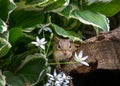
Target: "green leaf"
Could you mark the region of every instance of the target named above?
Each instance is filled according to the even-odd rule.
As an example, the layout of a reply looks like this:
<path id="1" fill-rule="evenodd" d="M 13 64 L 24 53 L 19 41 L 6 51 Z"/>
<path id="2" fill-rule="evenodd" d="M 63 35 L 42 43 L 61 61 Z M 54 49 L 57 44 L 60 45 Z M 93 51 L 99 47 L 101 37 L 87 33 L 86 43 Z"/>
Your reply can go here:
<path id="1" fill-rule="evenodd" d="M 17 73 L 20 74 L 24 75 L 24 77 L 26 77 L 28 81 L 31 81 L 29 82 L 34 83 L 38 80 L 39 76 L 39 75 L 42 71 L 42 70 L 46 68 L 46 59 L 42 57 L 40 57 L 42 56 L 38 54 L 36 55 L 31 55 L 27 56 L 25 60 L 23 60 L 23 61 L 19 68 L 17 69 Z"/>
<path id="2" fill-rule="evenodd" d="M 0 86 L 6 86 L 6 80 L 4 75 L 2 75 L 1 69 L 0 71 Z"/>
<path id="3" fill-rule="evenodd" d="M 87 10 L 81 11 L 74 10 L 72 13 L 71 18 L 73 18 L 77 19 L 81 22 L 88 25 L 93 25 L 91 26 L 97 27 L 104 31 L 109 31 L 109 20 L 103 15 L 102 14 L 90 11 Z"/>
<path id="4" fill-rule="evenodd" d="M 7 27 L 6 23 L 2 20 L 0 18 L 0 33 L 5 33 L 3 32 L 7 31 Z"/>
<path id="5" fill-rule="evenodd" d="M 95 12 L 99 12 L 109 17 L 110 17 L 114 15 L 120 11 L 120 0 L 112 0 L 112 1 L 108 3 L 104 3 L 100 2 L 94 3 L 90 5 L 83 6 L 83 9 L 90 10 Z"/>
<path id="6" fill-rule="evenodd" d="M 52 0 L 26 0 L 26 4 L 43 4 L 44 2 L 44 4 L 50 1 L 54 1 Z"/>
<path id="7" fill-rule="evenodd" d="M 9 39 L 11 44 L 15 44 L 20 37 L 23 36 L 22 29 L 21 27 L 14 27 L 16 28 L 11 28 L 9 31 L 9 36 L 10 34 Z"/>
<path id="8" fill-rule="evenodd" d="M 55 32 L 59 35 L 65 37 L 67 37 L 73 40 L 74 41 L 81 41 L 81 40 L 77 34 L 71 31 L 67 31 L 60 27 L 54 24 L 51 24 L 54 29 Z"/>
<path id="9" fill-rule="evenodd" d="M 6 76 L 6 80 L 7 84 L 9 84 L 11 86 L 24 86 L 25 83 L 23 82 L 21 78 L 16 75 L 13 74 L 13 73 L 9 71 L 5 71 L 4 74 Z"/>
<path id="10" fill-rule="evenodd" d="M 60 14 L 64 15 L 65 17 L 69 18 L 70 14 L 72 13 L 73 9 L 71 6 L 67 6 Z"/>
<path id="11" fill-rule="evenodd" d="M 11 27 L 22 27 L 24 31 L 24 27 L 26 32 L 27 30 L 27 33 L 29 29 L 30 31 L 30 28 L 33 29 L 32 27 L 34 27 L 39 24 L 41 24 L 44 20 L 44 12 L 40 11 L 33 10 L 35 11 L 29 10 L 28 11 L 23 9 L 22 10 L 18 10 L 12 13 L 12 14 L 10 18 L 10 23 Z M 28 29 L 28 30 L 26 29 L 27 27 Z"/>
<path id="12" fill-rule="evenodd" d="M 14 69 L 18 69 L 18 66 L 20 66 L 21 62 L 23 61 L 23 59 L 25 59 L 25 57 L 27 57 L 28 55 L 33 54 L 37 52 L 40 50 L 36 48 L 33 48 L 23 52 L 22 53 L 20 53 L 13 56 L 13 51 L 11 51 L 12 53 L 11 54 L 12 56 L 10 56 L 8 58 L 10 58 L 11 59 L 12 57 L 11 64 L 10 64 L 10 69 L 13 71 L 14 71 Z M 22 43 L 20 43 L 21 46 L 20 47 L 18 47 L 18 50 L 15 49 L 16 51 L 19 51 L 19 49 L 23 49 L 23 45 L 21 45 Z M 26 38 L 24 38 L 25 40 L 28 40 Z M 14 53 L 16 53 L 15 51 Z M 23 38 L 22 38 L 23 39 Z M 16 47 L 15 47 L 16 48 Z M 18 52 L 17 53 L 18 53 Z"/>
<path id="13" fill-rule="evenodd" d="M 16 7 L 16 6 L 13 0 L 0 0 L 0 18 L 5 21 L 7 21 L 8 18 L 10 14 Z"/>
<path id="14" fill-rule="evenodd" d="M 11 47 L 10 43 L 4 39 L 2 38 L 0 38 L 0 58 L 6 55 Z"/>
<path id="15" fill-rule="evenodd" d="M 113 1 L 111 0 L 88 0 L 86 1 L 88 5 L 99 2 L 106 3 Z"/>
<path id="16" fill-rule="evenodd" d="M 15 74 L 14 74 L 10 72 L 4 72 L 5 76 L 6 74 L 7 83 L 11 85 L 12 86 L 24 86 L 26 82 L 27 83 L 30 83 L 32 86 L 32 84 L 36 84 L 42 80 L 43 78 L 43 76 L 42 75 L 46 68 L 46 59 L 42 57 L 39 55 L 30 55 L 26 57 L 24 61 L 23 59 L 23 61 L 19 68 L 17 69 L 16 70 Z"/>
<path id="17" fill-rule="evenodd" d="M 0 38 L 4 38 L 5 40 L 9 41 L 9 31 L 7 30 L 6 32 L 2 33 L 0 33 Z"/>
<path id="18" fill-rule="evenodd" d="M 55 0 L 57 1 L 53 1 L 55 2 L 49 5 L 44 8 L 45 11 L 55 11 L 53 12 L 61 11 L 68 5 L 70 0 Z"/>
<path id="19" fill-rule="evenodd" d="M 18 3 L 17 4 L 18 7 L 16 8 L 20 9 L 33 10 L 40 10 L 38 11 L 45 9 L 43 8 L 55 2 L 54 0 L 23 0 Z"/>

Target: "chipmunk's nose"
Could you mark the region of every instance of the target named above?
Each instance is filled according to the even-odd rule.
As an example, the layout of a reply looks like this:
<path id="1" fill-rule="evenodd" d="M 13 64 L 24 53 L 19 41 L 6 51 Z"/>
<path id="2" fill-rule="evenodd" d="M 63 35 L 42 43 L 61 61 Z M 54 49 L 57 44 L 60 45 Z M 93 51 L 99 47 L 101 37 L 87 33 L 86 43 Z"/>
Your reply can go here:
<path id="1" fill-rule="evenodd" d="M 66 57 L 67 54 L 66 49 L 65 51 L 64 49 L 63 53 Z"/>
<path id="2" fill-rule="evenodd" d="M 64 55 L 66 56 L 67 54 L 65 51 Z"/>

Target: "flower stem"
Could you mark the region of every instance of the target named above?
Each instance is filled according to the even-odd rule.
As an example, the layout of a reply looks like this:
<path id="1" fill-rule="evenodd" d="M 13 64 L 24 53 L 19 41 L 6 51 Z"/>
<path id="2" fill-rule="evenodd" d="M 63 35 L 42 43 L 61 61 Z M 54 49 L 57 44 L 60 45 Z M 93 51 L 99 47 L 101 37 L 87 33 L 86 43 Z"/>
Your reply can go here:
<path id="1" fill-rule="evenodd" d="M 61 64 L 74 64 L 78 62 L 61 62 L 59 63 L 48 63 L 48 65 L 52 65 Z"/>
<path id="2" fill-rule="evenodd" d="M 46 50 L 46 54 L 47 56 L 51 43 L 51 41 L 53 37 L 53 33 L 51 33 L 50 40 L 48 44 L 47 51 Z"/>

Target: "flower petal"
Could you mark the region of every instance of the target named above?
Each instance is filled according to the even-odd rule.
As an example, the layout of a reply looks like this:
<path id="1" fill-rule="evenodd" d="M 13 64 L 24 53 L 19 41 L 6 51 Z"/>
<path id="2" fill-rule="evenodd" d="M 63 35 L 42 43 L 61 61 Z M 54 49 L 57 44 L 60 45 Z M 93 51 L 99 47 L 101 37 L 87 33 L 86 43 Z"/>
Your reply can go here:
<path id="1" fill-rule="evenodd" d="M 50 83 L 47 83 L 43 86 L 51 86 Z"/>
<path id="2" fill-rule="evenodd" d="M 78 57 L 81 58 L 82 58 L 83 54 L 83 53 L 82 49 L 79 53 Z"/>
<path id="3" fill-rule="evenodd" d="M 38 42 L 31 42 L 32 44 L 36 44 Z"/>
<path id="4" fill-rule="evenodd" d="M 55 86 L 61 86 L 61 85 L 57 80 L 55 83 Z"/>
<path id="5" fill-rule="evenodd" d="M 78 57 L 76 51 L 75 53 L 74 60 L 77 61 L 78 61 L 79 58 Z"/>
<path id="6" fill-rule="evenodd" d="M 47 74 L 48 76 L 52 78 L 53 78 L 53 75 L 52 75 L 48 73 Z"/>
<path id="7" fill-rule="evenodd" d="M 88 66 L 90 65 L 86 62 L 82 61 L 83 62 L 79 62 L 84 65 Z"/>
<path id="8" fill-rule="evenodd" d="M 36 42 L 32 42 L 30 43 L 37 45 L 35 46 L 39 46 L 40 45 Z"/>
<path id="9" fill-rule="evenodd" d="M 66 76 L 63 72 L 63 78 L 66 78 Z"/>
<path id="10" fill-rule="evenodd" d="M 47 43 L 47 41 L 43 42 L 41 42 L 42 45 Z"/>
<path id="11" fill-rule="evenodd" d="M 44 27 L 46 28 L 43 30 L 51 32 L 52 34 L 52 30 L 48 27 Z"/>
<path id="12" fill-rule="evenodd" d="M 39 42 L 40 40 L 38 36 L 36 36 L 36 42 L 40 43 Z"/>
<path id="13" fill-rule="evenodd" d="M 38 33 L 39 35 L 42 31 L 42 28 L 40 28 L 40 31 L 39 29 Z"/>
<path id="14" fill-rule="evenodd" d="M 69 82 L 69 80 L 66 80 L 64 83 L 64 85 L 67 85 Z"/>
<path id="15" fill-rule="evenodd" d="M 56 69 L 54 69 L 54 74 L 52 75 L 57 76 Z"/>
<path id="16" fill-rule="evenodd" d="M 63 72 L 60 72 L 58 75 L 59 78 L 63 77 Z"/>
<path id="17" fill-rule="evenodd" d="M 40 41 L 41 43 L 45 41 L 45 38 L 42 38 Z"/>
<path id="18" fill-rule="evenodd" d="M 82 58 L 82 61 L 87 59 L 89 57 L 87 56 L 86 56 Z"/>
<path id="19" fill-rule="evenodd" d="M 45 50 L 45 46 L 44 45 L 40 45 L 40 47 L 44 50 Z"/>

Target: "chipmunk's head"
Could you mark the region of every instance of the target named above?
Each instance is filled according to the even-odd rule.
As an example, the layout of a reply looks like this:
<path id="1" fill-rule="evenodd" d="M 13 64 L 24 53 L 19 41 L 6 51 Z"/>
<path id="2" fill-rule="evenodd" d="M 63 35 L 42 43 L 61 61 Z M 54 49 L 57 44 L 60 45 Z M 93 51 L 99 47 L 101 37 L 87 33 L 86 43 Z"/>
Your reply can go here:
<path id="1" fill-rule="evenodd" d="M 55 39 L 54 52 L 54 54 L 55 60 L 62 61 L 60 60 L 64 60 L 71 57 L 72 55 L 72 45 L 71 44 L 72 40 L 68 39 L 61 39 L 57 37 Z"/>

